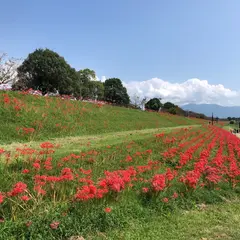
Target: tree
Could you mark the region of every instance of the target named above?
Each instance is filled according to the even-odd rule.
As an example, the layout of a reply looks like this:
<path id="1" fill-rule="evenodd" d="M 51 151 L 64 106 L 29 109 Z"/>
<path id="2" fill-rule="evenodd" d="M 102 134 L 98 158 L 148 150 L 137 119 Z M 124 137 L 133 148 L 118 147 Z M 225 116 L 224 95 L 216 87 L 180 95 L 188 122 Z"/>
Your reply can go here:
<path id="1" fill-rule="evenodd" d="M 85 84 L 93 80 L 96 80 L 96 74 L 94 70 L 91 70 L 87 68 L 85 69 L 81 69 L 83 70 L 78 71 L 79 80 L 84 84 Z"/>
<path id="2" fill-rule="evenodd" d="M 99 100 L 103 100 L 104 96 L 104 84 L 102 82 L 98 81 L 90 81 L 90 83 L 89 81 L 87 85 L 88 91 L 88 97 L 91 99 Z"/>
<path id="3" fill-rule="evenodd" d="M 55 89 L 59 90 L 59 94 L 69 94 L 73 93 L 75 86 L 76 88 L 77 75 L 76 71 L 65 61 L 65 59 L 55 52 L 48 49 L 36 49 L 34 52 L 28 55 L 27 59 L 25 59 L 21 66 L 18 67 L 18 75 L 19 79 L 17 83 L 12 87 L 16 90 L 20 90 L 18 86 L 24 86 L 25 88 L 29 88 L 38 89 L 45 93 L 50 91 L 51 92 Z"/>
<path id="4" fill-rule="evenodd" d="M 0 84 L 2 84 L 15 83 L 17 79 L 17 67 L 18 67 L 20 63 L 20 59 L 12 58 L 8 58 L 7 54 L 6 53 L 2 53 L 1 55 L 0 53 Z"/>
<path id="5" fill-rule="evenodd" d="M 162 103 L 161 103 L 159 98 L 152 98 L 154 99 L 150 99 L 145 105 L 146 108 L 149 109 L 156 111 L 157 111 L 162 107 Z"/>
<path id="6" fill-rule="evenodd" d="M 93 84 L 90 83 L 96 80 L 96 75 L 94 70 L 91 70 L 87 68 L 85 69 L 83 69 L 77 72 L 77 85 L 76 87 L 75 94 L 80 96 L 84 98 L 92 98 L 93 93 L 92 92 L 90 89 Z"/>
<path id="7" fill-rule="evenodd" d="M 112 103 L 121 104 L 126 104 L 126 105 L 130 103 L 130 99 L 126 89 L 122 84 L 121 80 L 117 78 L 109 78 L 111 79 L 107 79 L 104 84 L 104 96 L 105 100 Z"/>
<path id="8" fill-rule="evenodd" d="M 166 102 L 165 104 L 164 102 L 163 108 L 169 110 L 172 108 L 176 107 L 175 106 L 174 104 L 170 102 Z"/>
<path id="9" fill-rule="evenodd" d="M 230 122 L 232 118 L 230 117 L 227 118 Z"/>
<path id="10" fill-rule="evenodd" d="M 173 108 L 170 108 L 168 112 L 171 114 L 176 115 L 177 111 L 175 107 L 171 107 Z"/>

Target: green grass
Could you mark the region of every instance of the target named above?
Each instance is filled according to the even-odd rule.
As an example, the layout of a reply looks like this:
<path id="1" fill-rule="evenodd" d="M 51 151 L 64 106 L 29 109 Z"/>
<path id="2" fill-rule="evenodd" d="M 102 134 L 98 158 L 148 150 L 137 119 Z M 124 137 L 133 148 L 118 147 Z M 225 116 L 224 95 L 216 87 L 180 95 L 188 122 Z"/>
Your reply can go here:
<path id="1" fill-rule="evenodd" d="M 50 98 L 40 97 L 11 92 L 6 92 L 0 91 L 0 140 L 1 144 L 6 143 L 19 142 L 40 141 L 48 139 L 63 137 L 76 136 L 95 135 L 114 132 L 149 129 L 178 126 L 183 125 L 195 125 L 203 122 L 198 119 L 191 119 L 183 117 L 150 112 L 144 112 L 140 110 L 129 109 L 121 107 L 113 107 L 110 105 L 99 106 L 95 104 L 84 102 L 65 100 L 57 98 Z M 32 133 L 25 133 L 24 128 L 31 128 L 35 131 Z"/>
<path id="2" fill-rule="evenodd" d="M 145 220 L 146 221 L 138 221 L 134 219 L 129 223 L 130 227 L 121 231 L 117 230 L 110 231 L 104 234 L 99 232 L 92 236 L 90 235 L 85 239 L 93 239 L 100 240 L 109 239 L 129 240 L 133 239 L 160 240 L 230 240 L 239 240 L 240 238 L 239 226 L 240 222 L 240 204 L 239 200 L 234 202 L 227 202 L 219 204 L 209 205 L 202 205 L 194 210 L 186 211 L 179 211 L 165 215 L 165 216 L 158 215 Z"/>
<path id="3" fill-rule="evenodd" d="M 227 124 L 223 126 L 223 128 L 229 131 L 231 130 L 229 129 L 238 129 L 239 127 L 239 125 L 237 124 Z"/>
<path id="4" fill-rule="evenodd" d="M 58 153 L 65 154 L 73 152 L 78 152 L 83 150 L 92 149 L 96 148 L 99 149 L 108 145 L 115 145 L 120 144 L 126 142 L 138 140 L 148 138 L 153 135 L 161 132 L 168 133 L 182 128 L 189 127 L 196 128 L 201 125 L 190 125 L 184 126 L 169 127 L 138 130 L 125 131 L 119 132 L 100 134 L 93 136 L 92 135 L 71 137 L 59 138 L 51 138 L 47 140 L 52 142 L 51 143 L 60 145 L 59 148 Z M 0 148 L 2 148 L 8 151 L 13 152 L 18 148 L 28 147 L 38 149 L 42 141 L 31 141 L 24 143 L 14 142 L 10 144 L 0 144 Z"/>

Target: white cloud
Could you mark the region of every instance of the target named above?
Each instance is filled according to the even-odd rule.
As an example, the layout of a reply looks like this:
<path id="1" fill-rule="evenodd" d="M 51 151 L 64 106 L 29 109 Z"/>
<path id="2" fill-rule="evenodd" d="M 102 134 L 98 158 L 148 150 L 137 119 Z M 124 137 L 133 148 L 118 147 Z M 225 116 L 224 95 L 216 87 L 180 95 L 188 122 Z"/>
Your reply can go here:
<path id="1" fill-rule="evenodd" d="M 105 82 L 107 78 L 105 77 L 107 76 L 101 76 L 101 77 L 100 79 L 97 75 L 96 78 L 97 81 Z"/>
<path id="2" fill-rule="evenodd" d="M 102 76 L 101 78 L 101 82 L 105 82 L 107 78 L 105 77 L 107 76 Z"/>
<path id="3" fill-rule="evenodd" d="M 194 79 L 190 79 L 182 83 L 172 83 L 162 80 L 158 78 L 152 78 L 152 79 L 140 82 L 134 82 L 123 83 L 126 88 L 127 88 L 128 92 L 131 97 L 135 94 L 141 98 L 146 97 L 150 98 L 157 97 L 161 97 L 163 100 L 163 102 L 170 101 L 176 103 L 174 104 L 183 105 L 188 103 L 192 103 L 201 104 L 201 103 L 218 104 L 224 106 L 240 105 L 240 92 L 229 89 L 220 84 L 214 85 L 209 84 L 207 80 Z"/>

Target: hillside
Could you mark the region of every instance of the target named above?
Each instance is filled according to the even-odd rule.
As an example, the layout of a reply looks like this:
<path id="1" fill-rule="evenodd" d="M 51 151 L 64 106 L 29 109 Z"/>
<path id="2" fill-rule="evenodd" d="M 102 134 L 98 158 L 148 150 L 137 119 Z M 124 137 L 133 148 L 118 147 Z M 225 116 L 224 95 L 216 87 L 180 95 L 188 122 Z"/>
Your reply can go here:
<path id="1" fill-rule="evenodd" d="M 165 113 L 147 112 L 101 104 L 67 100 L 51 97 L 42 97 L 13 92 L 0 92 L 0 130 L 1 134 L 0 151 L 0 233 L 0 239 L 115 239 L 190 239 L 211 239 L 216 233 L 216 227 L 225 226 L 227 218 L 229 222 L 228 236 L 239 239 L 239 233 L 235 230 L 239 223 L 237 216 L 238 205 L 224 205 L 225 201 L 236 200 L 240 190 L 237 183 L 239 178 L 239 149 L 240 139 L 222 128 L 221 122 L 213 125 L 203 124 L 205 120 L 186 118 Z M 207 223 L 206 232 L 201 231 Z M 188 221 L 190 215 L 194 221 Z M 219 234 L 226 232 L 224 228 Z"/>
<path id="2" fill-rule="evenodd" d="M 185 110 L 187 110 L 202 113 L 209 117 L 212 116 L 212 112 L 213 113 L 215 117 L 223 118 L 232 117 L 240 117 L 240 106 L 222 106 L 215 104 L 188 104 L 181 107 Z"/>
<path id="3" fill-rule="evenodd" d="M 96 104 L 85 102 L 75 101 L 51 97 L 44 97 L 13 92 L 6 92 L 0 91 L 0 135 L 1 143 L 10 143 L 14 141 L 23 142 L 37 140 L 45 140 L 58 137 L 74 136 L 95 135 L 105 133 L 133 130 L 139 130 L 155 128 L 170 127 L 185 125 L 192 125 L 201 123 L 203 121 L 198 119 L 193 119 L 162 113 L 148 112 L 120 107 L 114 107 L 110 105 L 105 105 L 100 103 Z"/>

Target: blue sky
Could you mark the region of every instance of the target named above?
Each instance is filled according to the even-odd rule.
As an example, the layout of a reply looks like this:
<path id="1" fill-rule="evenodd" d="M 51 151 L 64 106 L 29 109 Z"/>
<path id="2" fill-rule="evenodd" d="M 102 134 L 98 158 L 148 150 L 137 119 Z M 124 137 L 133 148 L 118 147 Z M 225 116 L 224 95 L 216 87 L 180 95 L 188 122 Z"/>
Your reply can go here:
<path id="1" fill-rule="evenodd" d="M 227 88 L 240 88 L 240 33 L 239 29 L 240 17 L 240 0 L 234 0 L 118 0 L 64 0 L 18 1 L 1 1 L 0 30 L 0 51 L 8 52 L 9 56 L 25 57 L 33 50 L 40 47 L 46 47 L 58 52 L 75 68 L 79 69 L 88 67 L 95 70 L 98 76 L 118 77 L 125 82 L 142 81 L 156 77 L 167 81 L 171 83 L 182 82 L 192 78 L 206 79 L 211 84 L 222 84 Z"/>

